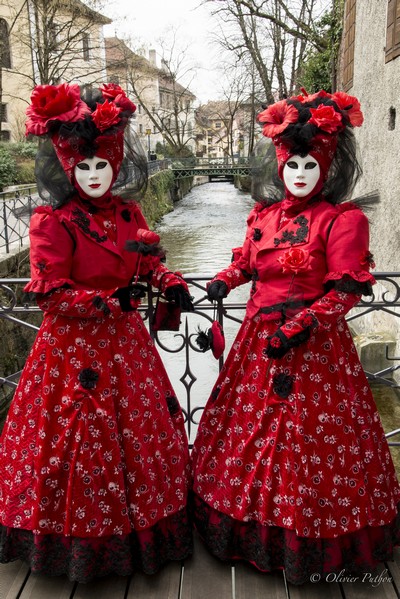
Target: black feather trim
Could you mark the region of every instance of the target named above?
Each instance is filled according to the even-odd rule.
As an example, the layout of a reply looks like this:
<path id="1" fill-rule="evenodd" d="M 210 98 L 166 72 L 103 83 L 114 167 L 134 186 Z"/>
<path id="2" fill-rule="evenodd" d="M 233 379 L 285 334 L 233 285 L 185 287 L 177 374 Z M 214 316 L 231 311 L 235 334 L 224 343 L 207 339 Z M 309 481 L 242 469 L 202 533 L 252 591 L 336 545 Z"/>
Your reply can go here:
<path id="1" fill-rule="evenodd" d="M 135 252 L 139 253 L 145 256 L 149 255 L 153 256 L 157 256 L 161 258 L 165 257 L 165 251 L 160 244 L 146 244 L 142 242 L 135 240 L 128 240 L 125 245 L 125 249 L 128 251 Z"/>
<path id="2" fill-rule="evenodd" d="M 195 340 L 200 349 L 203 353 L 211 349 L 211 330 L 209 329 L 206 331 L 202 331 L 199 326 L 198 329 L 198 334 Z"/>

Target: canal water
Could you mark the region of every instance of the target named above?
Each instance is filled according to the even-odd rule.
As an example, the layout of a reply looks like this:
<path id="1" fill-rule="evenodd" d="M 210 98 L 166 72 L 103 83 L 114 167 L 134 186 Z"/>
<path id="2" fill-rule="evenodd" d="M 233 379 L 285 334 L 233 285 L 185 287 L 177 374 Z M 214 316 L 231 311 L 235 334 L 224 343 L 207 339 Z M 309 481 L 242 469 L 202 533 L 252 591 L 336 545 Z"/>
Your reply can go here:
<path id="1" fill-rule="evenodd" d="M 244 238 L 247 216 L 254 204 L 250 194 L 242 192 L 235 188 L 232 183 L 224 182 L 214 182 L 197 186 L 181 200 L 175 204 L 175 210 L 163 217 L 157 229 L 162 239 L 162 245 L 167 251 L 167 261 L 170 268 L 186 273 L 194 273 L 199 274 L 206 273 L 213 275 L 223 267 L 227 266 L 231 259 L 231 251 L 233 247 L 241 246 Z"/>
<path id="2" fill-rule="evenodd" d="M 181 200 L 175 204 L 175 210 L 164 216 L 156 228 L 161 237 L 161 243 L 167 253 L 167 266 L 184 274 L 207 275 L 207 280 L 211 279 L 218 271 L 230 264 L 233 248 L 242 245 L 246 228 L 246 219 L 255 202 L 250 195 L 235 188 L 233 184 L 228 182 L 214 182 L 197 186 Z M 218 374 L 219 364 L 210 351 L 202 353 L 189 347 L 190 374 L 184 375 L 186 368 L 186 351 L 175 352 L 182 344 L 182 336 L 187 322 L 192 344 L 197 349 L 195 339 L 198 327 L 205 331 L 211 326 L 209 320 L 184 313 L 179 333 L 160 332 L 157 337 L 169 351 L 158 348 L 162 357 L 182 406 L 186 410 L 204 406 Z M 228 351 L 240 325 L 233 321 L 226 321 L 224 325 L 226 347 Z M 246 303 L 249 293 L 249 285 L 243 285 L 229 295 L 229 300 L 238 303 Z M 181 380 L 182 376 L 188 385 L 192 379 L 192 375 L 196 378 L 191 387 L 191 404 L 187 407 L 187 392 Z M 194 287 L 190 289 L 196 300 L 205 296 L 205 292 Z M 190 440 L 193 441 L 196 426 L 191 426 Z M 212 319 L 214 314 L 210 310 L 207 315 Z M 234 315 L 243 317 L 244 311 Z M 206 301 L 206 306 L 211 307 L 210 303 Z"/>

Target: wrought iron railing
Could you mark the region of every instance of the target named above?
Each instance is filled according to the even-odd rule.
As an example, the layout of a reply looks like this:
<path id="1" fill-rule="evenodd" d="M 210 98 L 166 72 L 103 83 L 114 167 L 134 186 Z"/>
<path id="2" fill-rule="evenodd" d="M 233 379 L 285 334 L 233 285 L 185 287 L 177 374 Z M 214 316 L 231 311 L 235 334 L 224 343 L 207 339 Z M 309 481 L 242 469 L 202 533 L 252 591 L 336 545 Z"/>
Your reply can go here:
<path id="1" fill-rule="evenodd" d="M 29 222 L 34 208 L 42 203 L 42 201 L 37 193 L 36 186 L 24 186 L 13 192 L 4 192 L 0 193 L 0 253 L 8 254 L 13 250 L 18 251 L 23 245 L 29 234 Z"/>
<path id="2" fill-rule="evenodd" d="M 156 333 L 150 331 L 164 362 L 185 413 L 189 439 L 193 440 L 200 415 L 215 380 L 224 362 L 224 356 L 217 361 L 210 352 L 203 353 L 196 342 L 199 327 L 203 330 L 207 329 L 214 319 L 218 319 L 224 328 L 226 341 L 226 355 L 243 319 L 245 311 L 245 302 L 242 296 L 234 296 L 237 292 L 244 289 L 235 290 L 224 300 L 215 307 L 207 300 L 206 283 L 211 279 L 210 275 L 187 274 L 185 278 L 194 297 L 195 313 L 182 313 L 181 329 L 176 332 L 163 331 Z M 363 298 L 360 303 L 348 316 L 347 321 L 354 328 L 357 322 L 360 329 L 371 330 L 368 321 L 372 315 L 388 316 L 391 323 L 390 329 L 395 330 L 400 318 L 400 272 L 393 273 L 373 273 L 379 284 L 376 288 L 382 290 L 371 297 Z M 35 313 L 40 317 L 41 312 L 32 299 L 25 297 L 21 290 L 28 279 L 0 279 L 0 320 L 35 331 L 39 326 L 25 320 L 26 315 Z M 390 343 L 384 342 L 380 347 L 383 359 L 386 363 L 385 368 L 365 369 L 369 380 L 393 388 L 395 396 L 400 400 L 399 390 L 400 386 L 396 381 L 396 373 L 400 368 L 400 356 L 394 355 L 395 339 Z M 148 323 L 152 321 L 158 293 L 149 286 L 148 291 L 148 302 L 139 307 L 142 317 Z M 0 372 L 0 386 L 15 389 L 20 375 L 19 371 L 6 375 Z M 393 446 L 400 446 L 400 441 L 392 440 L 400 434 L 400 428 L 395 428 L 387 433 L 389 444 Z"/>

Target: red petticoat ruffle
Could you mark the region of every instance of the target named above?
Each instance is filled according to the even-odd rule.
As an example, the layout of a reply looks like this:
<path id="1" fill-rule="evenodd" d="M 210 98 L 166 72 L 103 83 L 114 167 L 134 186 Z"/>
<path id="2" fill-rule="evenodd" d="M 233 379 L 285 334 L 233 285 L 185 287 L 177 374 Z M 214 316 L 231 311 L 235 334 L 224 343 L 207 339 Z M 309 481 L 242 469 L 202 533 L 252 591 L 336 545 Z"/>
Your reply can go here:
<path id="1" fill-rule="evenodd" d="M 302 584 L 309 582 L 312 574 L 319 574 L 322 581 L 330 574 L 345 573 L 349 575 L 359 575 L 370 572 L 381 562 L 393 559 L 393 548 L 400 544 L 400 512 L 391 524 L 379 527 L 369 527 L 334 538 L 306 538 L 297 536 L 295 531 L 275 526 L 264 526 L 255 521 L 239 521 L 212 508 L 197 495 L 193 493 L 192 504 L 195 527 L 210 551 L 221 560 L 245 560 L 264 572 L 284 569 L 286 578 L 292 584 Z"/>

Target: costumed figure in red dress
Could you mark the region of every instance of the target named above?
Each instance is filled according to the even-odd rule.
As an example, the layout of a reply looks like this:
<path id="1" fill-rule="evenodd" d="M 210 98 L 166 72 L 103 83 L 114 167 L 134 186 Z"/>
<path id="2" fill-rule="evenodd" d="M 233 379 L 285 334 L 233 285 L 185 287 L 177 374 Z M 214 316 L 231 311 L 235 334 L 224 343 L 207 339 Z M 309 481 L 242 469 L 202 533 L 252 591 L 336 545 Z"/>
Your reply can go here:
<path id="1" fill-rule="evenodd" d="M 158 235 L 149 230 L 138 204 L 110 192 L 130 181 L 129 191 L 147 184 L 147 163 L 131 143 L 129 120 L 136 108 L 117 84 L 103 84 L 97 94 L 81 99 L 79 85 L 36 86 L 28 110 L 27 133 L 47 138 L 39 151 L 36 166 L 38 185 L 42 198 L 50 199 L 52 204 L 38 208 L 32 216 L 30 228 L 31 280 L 24 290 L 35 293 L 44 318 L 14 396 L 0 441 L 0 563 L 18 559 L 26 560 L 33 571 L 52 575 L 67 574 L 71 580 L 82 582 L 111 573 L 127 575 L 137 570 L 153 573 L 170 560 L 180 560 L 191 554 L 191 530 L 187 517 L 187 494 L 190 475 L 188 447 L 182 411 L 156 348 L 137 309 L 147 287 L 137 281 L 151 284 L 186 311 L 193 309 L 186 282 L 162 263 L 163 254 Z"/>
<path id="2" fill-rule="evenodd" d="M 271 139 L 282 191 L 264 186 L 260 176 L 254 191 L 262 194 L 248 218 L 246 236 L 242 247 L 233 249 L 233 262 L 208 284 L 209 299 L 214 301 L 225 297 L 231 289 L 251 281 L 251 292 L 243 322 L 205 408 L 193 448 L 193 513 L 197 529 L 212 553 L 224 560 L 239 559 L 248 561 L 262 571 L 285 570 L 286 578 L 295 585 L 309 581 L 311 574 L 350 573 L 370 572 L 378 562 L 392 558 L 393 546 L 400 543 L 398 506 L 400 489 L 380 419 L 344 315 L 357 304 L 363 294 L 370 295 L 374 279 L 370 272 L 369 231 L 367 218 L 356 202 L 344 202 L 361 171 L 356 158 L 352 127 L 362 125 L 363 117 L 358 100 L 341 92 L 330 94 L 323 91 L 282 100 L 264 110 L 258 117 L 266 137 Z M 272 168 L 266 163 L 259 170 L 262 175 Z"/>

